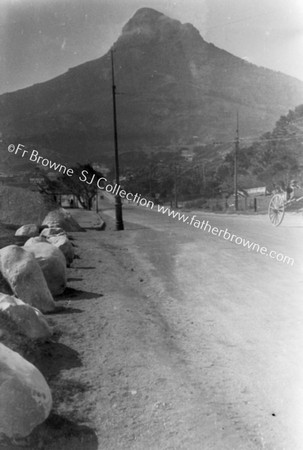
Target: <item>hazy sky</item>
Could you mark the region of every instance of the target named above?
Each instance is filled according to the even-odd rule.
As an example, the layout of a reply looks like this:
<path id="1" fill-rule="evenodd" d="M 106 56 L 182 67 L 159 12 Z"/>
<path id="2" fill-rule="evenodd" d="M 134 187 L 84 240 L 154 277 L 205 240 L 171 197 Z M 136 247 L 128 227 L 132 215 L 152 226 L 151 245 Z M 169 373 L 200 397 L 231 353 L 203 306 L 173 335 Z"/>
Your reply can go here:
<path id="1" fill-rule="evenodd" d="M 303 80 L 303 0 L 0 0 L 1 11 L 0 24 L 0 61 L 2 72 L 0 79 L 0 93 L 16 90 L 52 78 L 81 63 L 102 56 L 118 37 L 123 26 L 140 7 L 151 7 L 185 23 L 190 22 L 198 29 L 205 40 L 253 63 L 289 74 Z"/>

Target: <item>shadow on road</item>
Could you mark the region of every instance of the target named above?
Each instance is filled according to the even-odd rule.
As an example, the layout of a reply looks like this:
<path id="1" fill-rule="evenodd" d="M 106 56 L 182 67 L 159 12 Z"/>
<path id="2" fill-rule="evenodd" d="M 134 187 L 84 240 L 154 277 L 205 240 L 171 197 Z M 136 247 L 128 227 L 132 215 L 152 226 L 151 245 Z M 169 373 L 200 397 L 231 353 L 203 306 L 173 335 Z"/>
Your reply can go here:
<path id="1" fill-rule="evenodd" d="M 57 304 L 55 310 L 47 313 L 48 316 L 56 315 L 60 315 L 78 313 L 83 313 L 83 310 L 78 308 L 68 307 L 63 306 L 59 305 L 59 307 Z"/>
<path id="2" fill-rule="evenodd" d="M 8 439 L 6 439 L 0 442 L 1 450 L 42 450 L 98 450 L 98 439 L 94 430 L 86 426 L 78 424 L 59 415 L 55 414 L 51 414 L 45 422 L 34 429 L 30 436 L 24 439 L 13 442 Z"/>
<path id="3" fill-rule="evenodd" d="M 72 301 L 77 300 L 86 300 L 98 298 L 103 296 L 103 294 L 99 293 L 88 292 L 86 291 L 76 289 L 69 287 L 67 287 L 64 292 L 64 293 L 60 295 L 55 298 L 57 301 L 64 300 L 68 300 Z"/>
<path id="4" fill-rule="evenodd" d="M 67 370 L 78 367 L 82 367 L 82 362 L 77 351 L 59 342 L 47 342 L 37 346 L 36 351 L 33 355 L 28 355 L 27 359 L 35 365 L 48 380 L 56 376 L 63 370 Z"/>

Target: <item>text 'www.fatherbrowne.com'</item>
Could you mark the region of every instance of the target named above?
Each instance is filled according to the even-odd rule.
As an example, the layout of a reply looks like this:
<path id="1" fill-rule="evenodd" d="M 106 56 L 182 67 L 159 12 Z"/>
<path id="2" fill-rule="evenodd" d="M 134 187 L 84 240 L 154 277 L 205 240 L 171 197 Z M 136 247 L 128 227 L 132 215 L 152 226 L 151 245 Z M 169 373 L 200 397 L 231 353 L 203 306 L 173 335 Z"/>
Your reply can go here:
<path id="1" fill-rule="evenodd" d="M 294 259 L 281 253 L 277 253 L 277 252 L 273 250 L 269 250 L 267 247 L 261 246 L 259 244 L 236 235 L 231 233 L 228 228 L 222 229 L 211 225 L 208 220 L 204 220 L 200 221 L 196 215 L 188 216 L 172 210 L 168 207 L 158 205 L 158 213 L 166 214 L 170 217 L 176 219 L 181 222 L 194 227 L 208 233 L 222 238 L 226 240 L 234 243 L 250 250 L 258 252 L 262 255 L 286 264 L 293 266 L 294 264 Z"/>
<path id="2" fill-rule="evenodd" d="M 202 221 L 198 220 L 196 215 L 191 216 L 187 216 L 177 211 L 172 210 L 168 207 L 158 205 L 158 213 L 166 214 L 170 217 L 201 230 L 247 248 L 248 250 L 252 250 L 270 258 L 289 265 L 294 265 L 294 259 L 277 252 L 269 250 L 265 247 L 236 235 L 229 232 L 228 227 L 224 230 L 210 225 L 208 221 Z M 108 183 L 106 178 L 102 176 L 97 178 L 95 174 L 90 175 L 87 170 L 83 170 L 78 178 L 80 181 L 90 185 L 94 183 L 98 189 L 103 190 L 113 195 L 118 196 L 131 202 L 149 209 L 154 210 L 155 205 L 153 201 L 144 198 L 138 193 L 134 194 L 123 190 L 120 185 Z M 17 155 L 22 158 L 27 158 L 31 161 L 50 169 L 54 170 L 69 177 L 74 176 L 74 170 L 62 164 L 50 160 L 40 155 L 38 151 L 34 149 L 30 152 L 21 144 L 16 145 L 8 144 L 8 152 Z"/>

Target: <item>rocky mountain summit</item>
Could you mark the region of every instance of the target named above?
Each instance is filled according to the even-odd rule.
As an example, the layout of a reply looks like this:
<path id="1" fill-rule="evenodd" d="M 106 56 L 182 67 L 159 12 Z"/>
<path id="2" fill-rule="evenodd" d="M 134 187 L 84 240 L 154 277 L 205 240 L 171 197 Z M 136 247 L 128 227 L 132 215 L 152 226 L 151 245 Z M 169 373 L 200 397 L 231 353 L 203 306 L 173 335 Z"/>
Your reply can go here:
<path id="1" fill-rule="evenodd" d="M 113 46 L 114 53 L 120 152 L 172 148 L 191 143 L 194 139 L 201 143 L 234 139 L 237 111 L 239 111 L 242 136 L 256 136 L 271 129 L 282 113 L 286 114 L 289 109 L 303 102 L 303 82 L 287 75 L 254 65 L 206 42 L 192 24 L 183 24 L 149 8 L 143 8 L 138 10 L 123 28 L 121 35 Z M 26 145 L 34 146 L 46 155 L 55 153 L 66 161 L 98 160 L 113 150 L 113 130 L 110 51 L 102 57 L 73 68 L 52 80 L 0 96 L 0 117 L 3 139 L 5 143 L 18 141 Z"/>

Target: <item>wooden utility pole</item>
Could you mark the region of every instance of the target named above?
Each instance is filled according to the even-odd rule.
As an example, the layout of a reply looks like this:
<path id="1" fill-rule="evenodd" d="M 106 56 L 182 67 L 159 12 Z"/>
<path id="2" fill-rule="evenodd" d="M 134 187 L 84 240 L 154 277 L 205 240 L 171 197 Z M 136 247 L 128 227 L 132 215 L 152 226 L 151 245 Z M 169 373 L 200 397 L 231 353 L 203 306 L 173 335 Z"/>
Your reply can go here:
<path id="1" fill-rule="evenodd" d="M 119 187 L 119 168 L 118 147 L 118 141 L 117 124 L 116 101 L 116 89 L 115 82 L 114 63 L 113 50 L 111 50 L 111 58 L 112 88 L 113 110 L 114 139 L 115 159 L 115 177 L 117 186 Z M 122 214 L 122 204 L 120 196 L 117 193 L 115 196 L 115 204 L 116 226 L 116 230 L 119 231 L 124 229 L 123 219 Z"/>
<path id="2" fill-rule="evenodd" d="M 174 200 L 175 208 L 178 208 L 178 180 L 179 172 L 178 167 L 176 159 L 173 164 L 173 168 L 174 184 Z"/>
<path id="3" fill-rule="evenodd" d="M 98 189 L 96 192 L 96 199 L 95 200 L 96 204 L 95 202 L 96 213 L 98 213 L 98 209 L 99 211 L 98 206 Z"/>
<path id="4" fill-rule="evenodd" d="M 234 165 L 234 187 L 235 207 L 235 211 L 238 211 L 238 189 L 237 172 L 237 168 L 238 160 L 237 162 L 239 147 L 239 121 L 238 110 L 237 113 L 237 122 L 236 135 L 235 146 Z"/>
<path id="5" fill-rule="evenodd" d="M 177 171 L 175 167 L 175 174 L 174 191 L 174 198 L 175 208 L 178 208 L 178 188 L 177 175 Z"/>

